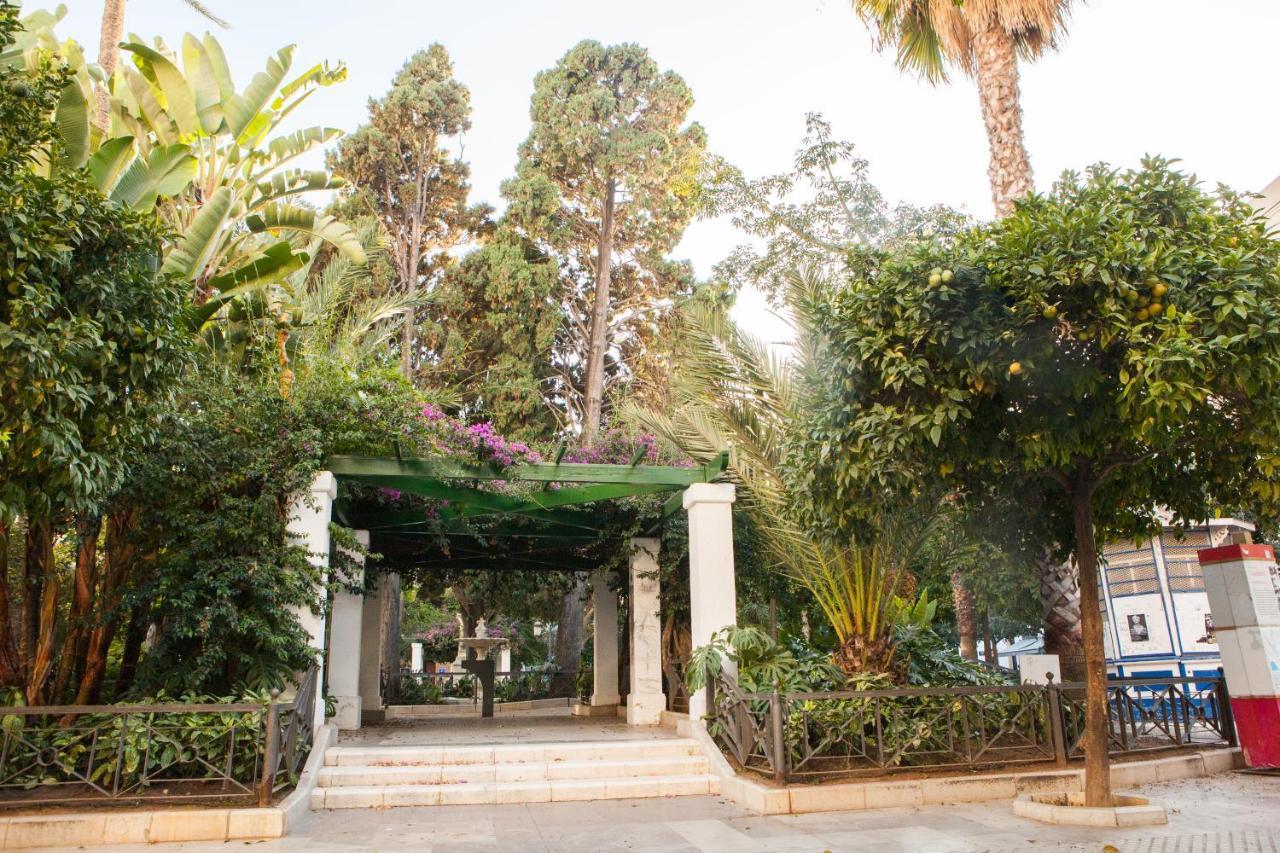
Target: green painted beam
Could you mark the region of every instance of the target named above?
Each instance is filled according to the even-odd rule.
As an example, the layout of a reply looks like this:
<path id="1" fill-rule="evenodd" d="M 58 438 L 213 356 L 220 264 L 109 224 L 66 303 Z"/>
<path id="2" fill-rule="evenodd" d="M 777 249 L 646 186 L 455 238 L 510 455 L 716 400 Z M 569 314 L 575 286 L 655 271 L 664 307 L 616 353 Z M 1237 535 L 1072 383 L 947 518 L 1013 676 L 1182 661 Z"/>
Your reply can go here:
<path id="1" fill-rule="evenodd" d="M 659 484 L 616 484 L 600 483 L 587 486 L 537 492 L 519 499 L 520 505 L 502 510 L 511 513 L 531 513 L 552 508 L 595 503 L 600 501 L 670 491 L 672 487 Z M 450 513 L 451 517 L 464 518 L 490 514 L 494 512 L 482 505 L 461 505 L 455 513 Z"/>
<path id="2" fill-rule="evenodd" d="M 337 478 L 382 484 L 387 480 L 494 480 L 540 482 L 657 485 L 677 487 L 713 481 L 723 472 L 727 464 L 727 454 L 721 454 L 702 467 L 694 467 L 569 463 L 544 463 L 519 465 L 504 469 L 492 464 L 469 463 L 443 458 L 402 458 L 351 456 L 330 456 L 326 466 Z"/>

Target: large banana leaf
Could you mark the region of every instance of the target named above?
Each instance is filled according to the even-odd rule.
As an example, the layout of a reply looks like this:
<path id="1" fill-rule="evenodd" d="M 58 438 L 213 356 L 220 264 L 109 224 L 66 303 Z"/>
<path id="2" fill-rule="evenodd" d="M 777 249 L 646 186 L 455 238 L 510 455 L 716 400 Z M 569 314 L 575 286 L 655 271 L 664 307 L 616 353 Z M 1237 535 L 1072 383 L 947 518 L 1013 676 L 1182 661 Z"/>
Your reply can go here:
<path id="1" fill-rule="evenodd" d="M 193 138 L 201 129 L 195 98 L 191 87 L 183 73 L 165 56 L 154 49 L 139 43 L 129 43 L 122 46 L 134 55 L 134 62 L 145 79 L 152 84 L 157 102 L 173 120 L 180 135 L 185 139 Z"/>
<path id="2" fill-rule="evenodd" d="M 303 266 L 310 259 L 306 253 L 294 251 L 287 241 L 281 241 L 272 245 L 253 261 L 231 272 L 211 279 L 207 284 L 213 289 L 210 296 L 203 304 L 189 308 L 186 316 L 193 329 L 199 329 L 206 323 L 224 306 L 238 298 L 257 291 L 282 279 Z"/>
<path id="3" fill-rule="evenodd" d="M 158 198 L 175 196 L 183 191 L 196 176 L 198 164 L 188 145 L 171 145 L 153 149 L 149 158 L 135 158 L 111 193 L 112 200 L 140 210 L 151 210 Z"/>
<path id="4" fill-rule="evenodd" d="M 260 176 L 271 174 L 292 160 L 315 148 L 326 144 L 342 135 L 341 129 L 326 127 L 309 127 L 290 134 L 274 138 L 266 145 L 265 152 L 260 150 L 252 153 L 251 165 L 253 169 L 250 179 L 257 182 Z"/>
<path id="5" fill-rule="evenodd" d="M 188 32 L 183 39 L 183 57 L 184 69 L 193 94 L 201 128 L 208 135 L 216 134 L 225 120 L 224 98 L 211 56 L 205 45 Z"/>
<path id="6" fill-rule="evenodd" d="M 189 281 L 196 281 L 215 252 L 224 230 L 235 199 L 234 192 L 224 185 L 215 190 L 198 212 L 177 243 L 170 251 L 162 268 L 164 272 L 177 275 Z"/>
<path id="7" fill-rule="evenodd" d="M 58 159 L 59 168 L 65 170 L 78 169 L 86 163 L 90 155 L 90 132 L 89 105 L 81 86 L 74 80 L 70 80 L 62 91 L 55 112 L 55 123 L 63 143 Z"/>
<path id="8" fill-rule="evenodd" d="M 265 70 L 256 75 L 242 94 L 232 96 L 227 102 L 226 115 L 230 130 L 240 144 L 251 144 L 266 127 L 270 117 L 264 114 L 273 100 L 291 65 L 295 48 L 291 45 L 280 50 L 275 58 L 269 59 Z"/>
<path id="9" fill-rule="evenodd" d="M 134 136 L 121 136 L 106 140 L 88 161 L 87 168 L 97 189 L 104 195 L 110 195 L 128 166 L 132 163 L 136 155 Z"/>
<path id="10" fill-rule="evenodd" d="M 273 202 L 264 206 L 245 220 L 251 232 L 256 233 L 282 231 L 293 231 L 312 235 L 327 241 L 354 262 L 362 263 L 366 262 L 366 255 L 358 237 L 348 225 L 332 217 L 308 208 L 281 202 Z"/>
<path id="11" fill-rule="evenodd" d="M 323 170 L 289 170 L 273 174 L 269 180 L 261 182 L 256 185 L 258 196 L 249 207 L 255 209 L 265 204 L 289 196 L 317 190 L 332 190 L 345 186 L 345 181 Z"/>

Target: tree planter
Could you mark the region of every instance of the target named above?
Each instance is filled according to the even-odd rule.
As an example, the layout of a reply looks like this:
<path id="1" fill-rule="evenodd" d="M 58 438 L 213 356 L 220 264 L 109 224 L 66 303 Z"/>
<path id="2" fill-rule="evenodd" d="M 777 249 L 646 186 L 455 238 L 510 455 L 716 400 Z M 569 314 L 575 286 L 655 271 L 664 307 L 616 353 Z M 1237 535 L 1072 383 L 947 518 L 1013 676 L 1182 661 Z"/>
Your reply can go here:
<path id="1" fill-rule="evenodd" d="M 1119 827 L 1162 825 L 1167 823 L 1167 815 L 1165 807 L 1157 801 L 1136 795 L 1114 794 L 1112 807 L 1085 807 L 1083 793 L 1064 793 L 1024 794 L 1016 798 L 1013 805 L 1014 814 L 1044 823 L 1059 825 Z"/>

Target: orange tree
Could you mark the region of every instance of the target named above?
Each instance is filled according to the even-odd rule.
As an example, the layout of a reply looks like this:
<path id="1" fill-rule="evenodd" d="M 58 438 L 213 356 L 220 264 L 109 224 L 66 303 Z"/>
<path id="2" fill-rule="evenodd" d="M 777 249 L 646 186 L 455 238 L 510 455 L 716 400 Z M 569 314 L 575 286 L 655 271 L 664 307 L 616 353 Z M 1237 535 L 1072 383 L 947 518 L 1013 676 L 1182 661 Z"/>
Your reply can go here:
<path id="1" fill-rule="evenodd" d="M 1025 494 L 1042 508 L 1038 528 L 1049 542 L 1068 542 L 1080 579 L 1086 670 L 1086 799 L 1092 805 L 1110 803 L 1105 659 L 1098 596 L 1098 543 L 1155 528 L 1159 506 L 1187 521 L 1207 517 L 1221 504 L 1270 502 L 1280 493 L 1275 477 L 1280 458 L 1280 248 L 1248 202 L 1224 189 L 1209 193 L 1161 159 L 1150 159 L 1134 172 L 1098 167 L 1062 178 L 1048 195 L 1028 197 L 1005 219 L 966 232 L 947 244 L 923 243 L 891 253 L 861 254 L 850 282 L 829 294 L 823 331 L 826 369 L 815 378 L 791 468 L 796 494 L 810 495 L 808 511 L 832 529 L 854 524 L 867 495 L 916 488 L 924 477 L 939 478 L 961 495 Z"/>

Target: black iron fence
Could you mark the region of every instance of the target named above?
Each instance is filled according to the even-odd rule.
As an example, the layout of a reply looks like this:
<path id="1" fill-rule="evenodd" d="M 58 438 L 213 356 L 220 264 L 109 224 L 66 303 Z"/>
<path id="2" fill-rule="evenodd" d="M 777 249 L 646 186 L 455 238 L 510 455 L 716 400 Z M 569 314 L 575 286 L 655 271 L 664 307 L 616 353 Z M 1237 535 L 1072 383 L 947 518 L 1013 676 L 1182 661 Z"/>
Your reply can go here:
<path id="1" fill-rule="evenodd" d="M 407 705 L 440 705 L 464 703 L 479 704 L 481 696 L 479 679 L 468 672 L 415 672 L 403 670 L 397 675 L 396 704 Z M 506 702 L 554 698 L 573 698 L 577 697 L 576 672 L 547 670 L 501 671 L 495 673 L 495 701 Z M 384 689 L 387 675 L 384 671 Z"/>
<path id="2" fill-rule="evenodd" d="M 215 704 L 164 703 L 81 706 L 28 706 L 0 708 L 0 809 L 105 800 L 170 802 L 215 800 L 267 806 L 277 793 L 295 783 L 311 747 L 315 725 L 317 670 L 306 673 L 294 698 L 286 702 Z"/>
<path id="3" fill-rule="evenodd" d="M 782 782 L 927 769 L 975 769 L 1047 762 L 1062 764 L 1081 754 L 1084 723 L 1084 685 L 1078 683 L 795 693 L 753 693 L 741 691 L 731 677 L 723 673 L 708 686 L 709 732 L 736 763 Z M 1161 678 L 1118 678 L 1107 682 L 1112 754 L 1124 754 L 1189 745 L 1236 745 L 1225 681 L 1220 672 L 1217 677 Z"/>

